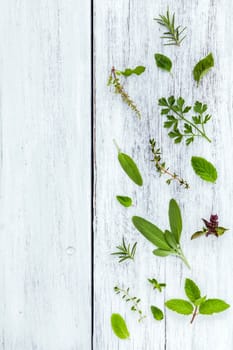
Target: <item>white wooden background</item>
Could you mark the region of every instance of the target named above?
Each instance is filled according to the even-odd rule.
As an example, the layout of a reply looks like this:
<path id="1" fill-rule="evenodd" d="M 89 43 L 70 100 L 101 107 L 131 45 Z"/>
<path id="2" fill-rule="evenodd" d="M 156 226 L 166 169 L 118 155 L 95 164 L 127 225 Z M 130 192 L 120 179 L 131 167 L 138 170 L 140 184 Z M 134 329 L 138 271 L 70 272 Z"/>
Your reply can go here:
<path id="1" fill-rule="evenodd" d="M 95 212 L 95 255 L 94 294 L 95 298 L 94 349 L 147 350 L 187 350 L 233 349 L 233 308 L 224 313 L 210 317 L 199 316 L 193 325 L 189 324 L 190 318 L 164 310 L 166 318 L 161 322 L 154 321 L 149 310 L 150 305 L 155 304 L 163 309 L 164 300 L 175 297 L 184 298 L 184 279 L 191 276 L 198 284 L 205 295 L 224 299 L 233 305 L 233 261 L 232 257 L 233 241 L 233 211 L 232 200 L 233 196 L 232 167 L 233 158 L 232 139 L 233 135 L 232 118 L 233 48 L 232 44 L 233 30 L 232 22 L 233 2 L 229 0 L 171 0 L 165 1 L 137 0 L 95 0 L 96 107 Z M 184 97 L 189 105 L 198 100 L 206 102 L 213 117 L 207 129 L 213 140 L 212 144 L 200 139 L 187 148 L 184 144 L 174 145 L 163 128 L 157 101 L 159 97 L 172 95 Z M 163 259 L 152 255 L 153 246 L 148 242 L 132 227 L 131 220 L 132 215 L 141 215 L 164 228 L 168 227 L 167 209 L 169 201 L 173 197 L 181 204 L 184 224 L 182 242 L 183 248 L 193 269 L 189 271 L 180 260 L 170 257 Z M 107 76 L 113 64 L 119 69 L 140 65 L 147 66 L 146 72 L 138 77 L 130 77 L 124 85 L 142 110 L 142 121 L 138 120 L 116 95 L 110 92 L 106 84 Z M 161 30 L 152 18 L 166 11 L 167 5 L 176 12 L 179 23 L 187 26 L 187 37 L 180 48 L 163 46 L 160 38 Z M 170 166 L 191 183 L 191 189 L 187 191 L 175 185 L 167 186 L 164 177 L 160 178 L 153 168 L 148 142 L 150 137 L 155 137 L 161 146 L 164 158 Z M 118 163 L 116 150 L 112 142 L 114 137 L 124 151 L 133 156 L 140 168 L 144 178 L 144 188 L 138 188 L 125 176 Z M 211 213 L 218 213 L 221 224 L 231 229 L 225 236 L 218 239 L 211 237 L 191 241 L 190 236 L 197 229 L 202 227 L 201 217 L 209 218 Z M 216 185 L 205 183 L 194 174 L 190 164 L 191 155 L 201 155 L 213 162 L 218 169 L 219 177 Z M 137 317 L 113 290 L 115 284 L 124 287 L 130 287 L 133 294 L 141 298 L 142 306 L 148 317 L 142 324 L 137 324 Z M 110 255 L 116 245 L 121 242 L 122 234 L 130 242 L 138 241 L 135 263 L 119 265 L 116 258 Z M 215 67 L 197 88 L 191 75 L 194 63 L 212 51 L 215 58 Z M 119 341 L 112 332 L 109 319 L 112 312 L 119 312 L 125 317 L 131 334 L 130 341 Z M 173 59 L 173 77 L 155 67 L 153 54 L 160 51 Z M 152 276 L 167 284 L 166 291 L 160 294 L 153 291 L 146 279 Z M 116 194 L 131 195 L 134 200 L 134 206 L 127 210 L 114 199 Z"/>

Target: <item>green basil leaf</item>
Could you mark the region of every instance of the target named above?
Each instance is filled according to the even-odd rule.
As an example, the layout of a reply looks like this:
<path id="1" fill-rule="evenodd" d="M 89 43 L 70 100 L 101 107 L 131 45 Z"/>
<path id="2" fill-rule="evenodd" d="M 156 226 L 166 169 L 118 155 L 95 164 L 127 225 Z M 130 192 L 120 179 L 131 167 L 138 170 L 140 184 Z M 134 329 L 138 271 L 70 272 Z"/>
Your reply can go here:
<path id="1" fill-rule="evenodd" d="M 187 315 L 189 315 L 193 313 L 193 305 L 189 302 L 185 300 L 181 299 L 172 299 L 165 302 L 166 307 L 171 310 L 180 314 Z"/>
<path id="2" fill-rule="evenodd" d="M 124 196 L 118 196 L 120 195 L 116 196 L 116 198 L 120 204 L 124 206 L 125 207 L 130 207 L 132 204 L 132 199 L 130 197 Z"/>
<path id="3" fill-rule="evenodd" d="M 157 54 L 154 55 L 156 63 L 158 67 L 169 72 L 171 71 L 172 67 L 172 62 L 169 57 L 166 56 L 162 54 L 157 53 Z"/>
<path id="4" fill-rule="evenodd" d="M 142 186 L 143 184 L 143 180 L 139 170 L 136 164 L 132 158 L 126 154 L 119 152 L 118 155 L 118 159 L 121 166 L 130 179 L 139 186 Z"/>
<path id="5" fill-rule="evenodd" d="M 128 339 L 130 335 L 130 334 L 127 327 L 126 323 L 122 316 L 119 314 L 112 314 L 111 319 L 111 323 L 112 329 L 116 336 L 121 339 Z"/>
<path id="6" fill-rule="evenodd" d="M 174 236 L 170 231 L 166 230 L 165 231 L 165 238 L 167 242 L 171 248 L 175 249 L 177 248 L 177 244 L 176 240 Z"/>
<path id="7" fill-rule="evenodd" d="M 132 75 L 133 74 L 140 75 L 144 72 L 146 68 L 143 66 L 137 66 L 137 67 L 133 69 L 129 68 L 126 68 L 125 71 L 120 71 L 120 73 L 126 77 L 128 77 Z"/>
<path id="8" fill-rule="evenodd" d="M 211 68 L 214 67 L 214 59 L 212 53 L 211 53 L 204 58 L 199 61 L 195 66 L 193 72 L 194 80 L 199 84 L 200 81 L 204 75 L 206 75 Z"/>
<path id="9" fill-rule="evenodd" d="M 136 216 L 132 217 L 132 221 L 137 230 L 148 240 L 152 243 L 159 248 L 166 250 L 170 250 L 170 248 L 165 239 L 164 233 L 156 226 L 143 218 Z"/>
<path id="10" fill-rule="evenodd" d="M 155 249 L 154 251 L 153 249 L 153 254 L 160 257 L 166 257 L 170 255 L 171 253 L 172 255 L 172 251 L 169 251 L 161 249 Z"/>
<path id="11" fill-rule="evenodd" d="M 202 179 L 206 181 L 214 183 L 217 179 L 218 175 L 217 176 L 217 171 L 213 164 L 201 157 L 192 156 L 194 157 L 191 158 L 191 163 L 194 170 L 197 175 Z"/>
<path id="12" fill-rule="evenodd" d="M 174 199 L 171 199 L 169 205 L 169 219 L 171 231 L 174 235 L 177 242 L 178 243 L 180 242 L 180 238 L 182 230 L 182 219 L 180 209 L 177 203 Z"/>
<path id="13" fill-rule="evenodd" d="M 190 279 L 186 278 L 185 283 L 185 292 L 190 301 L 194 303 L 196 300 L 201 298 L 201 294 L 199 289 L 197 285 Z"/>
<path id="14" fill-rule="evenodd" d="M 224 301 L 220 299 L 208 299 L 200 305 L 199 312 L 201 314 L 208 315 L 212 315 L 213 313 L 217 313 L 222 312 L 229 308 L 231 306 Z"/>
<path id="15" fill-rule="evenodd" d="M 155 306 L 151 306 L 151 311 L 153 315 L 154 319 L 155 319 L 159 321 L 163 320 L 164 316 L 163 312 L 159 308 Z"/>

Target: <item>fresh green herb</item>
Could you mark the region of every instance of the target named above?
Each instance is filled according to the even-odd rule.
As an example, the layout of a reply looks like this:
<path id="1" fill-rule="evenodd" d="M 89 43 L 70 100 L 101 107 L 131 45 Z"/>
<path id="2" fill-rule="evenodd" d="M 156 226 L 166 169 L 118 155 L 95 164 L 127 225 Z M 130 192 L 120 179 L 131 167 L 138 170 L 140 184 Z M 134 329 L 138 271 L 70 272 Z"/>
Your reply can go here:
<path id="1" fill-rule="evenodd" d="M 155 320 L 159 321 L 163 320 L 164 316 L 163 312 L 162 311 L 162 310 L 155 306 L 151 306 L 151 311 L 153 316 Z"/>
<path id="2" fill-rule="evenodd" d="M 116 71 L 117 76 L 118 75 L 122 75 L 126 77 L 128 77 L 132 75 L 133 74 L 138 75 L 138 76 L 142 74 L 142 72 L 143 74 L 146 68 L 143 66 L 137 66 L 137 67 L 133 69 L 129 68 L 127 68 L 123 71 Z"/>
<path id="3" fill-rule="evenodd" d="M 130 197 L 126 196 L 118 196 L 120 195 L 116 196 L 116 198 L 120 204 L 124 206 L 125 207 L 130 207 L 132 204 L 132 199 Z"/>
<path id="4" fill-rule="evenodd" d="M 130 333 L 129 332 L 125 321 L 121 315 L 115 313 L 111 315 L 111 326 L 113 331 L 118 338 L 123 339 L 127 339 L 130 337 Z"/>
<path id="5" fill-rule="evenodd" d="M 180 245 L 180 240 L 182 229 L 182 220 L 179 206 L 175 200 L 171 198 L 169 205 L 169 215 L 170 227 L 171 231 L 167 230 L 164 232 L 156 226 L 143 218 L 136 216 L 132 217 L 132 221 L 137 230 L 148 240 L 158 248 L 153 251 L 153 254 L 157 256 L 164 257 L 171 255 L 174 255 L 182 259 L 182 260 L 189 269 L 190 267 L 184 255 Z"/>
<path id="6" fill-rule="evenodd" d="M 127 73 L 125 72 L 121 72 L 116 70 L 115 67 L 112 67 L 111 73 L 108 80 L 108 86 L 112 85 L 114 87 L 115 91 L 115 93 L 120 95 L 124 103 L 126 103 L 137 116 L 140 120 L 141 116 L 141 113 L 136 105 L 125 90 L 118 76 L 121 75 L 125 75 L 125 77 Z M 132 74 L 133 73 L 129 74 L 128 75 L 128 76 Z"/>
<path id="7" fill-rule="evenodd" d="M 170 72 L 171 72 L 172 66 L 172 62 L 169 57 L 166 56 L 162 54 L 161 54 L 158 53 L 154 55 L 157 66 L 158 67 L 163 70 Z"/>
<path id="8" fill-rule="evenodd" d="M 129 295 L 130 290 L 128 287 L 125 291 L 125 289 L 122 289 L 117 286 L 115 286 L 114 289 L 115 293 L 121 295 L 124 300 L 131 303 L 131 311 L 135 312 L 137 313 L 139 317 L 138 322 L 140 322 L 147 316 L 145 316 L 140 308 L 140 303 L 141 299 L 138 298 L 134 296 L 135 297 L 133 297 Z"/>
<path id="9" fill-rule="evenodd" d="M 116 247 L 119 251 L 111 254 L 112 255 L 118 256 L 119 260 L 119 263 L 123 262 L 127 260 L 134 260 L 135 255 L 137 246 L 137 242 L 134 243 L 132 248 L 131 249 L 130 244 L 126 245 L 124 238 L 123 236 L 122 241 L 122 245 L 120 245 Z"/>
<path id="10" fill-rule="evenodd" d="M 181 42 L 185 39 L 186 35 L 182 35 L 186 29 L 186 27 L 183 28 L 182 29 L 180 25 L 176 27 L 175 24 L 175 13 L 171 16 L 169 12 L 169 7 L 166 14 L 167 15 L 159 15 L 159 18 L 154 18 L 155 21 L 162 26 L 166 28 L 166 30 L 161 37 L 161 38 L 166 40 L 166 43 L 163 45 L 175 45 L 180 46 Z"/>
<path id="11" fill-rule="evenodd" d="M 205 158 L 193 156 L 191 159 L 191 162 L 193 169 L 198 176 L 202 179 L 208 182 L 212 182 L 212 183 L 216 182 L 218 176 L 217 171 L 213 164 L 206 160 Z"/>
<path id="12" fill-rule="evenodd" d="M 114 141 L 115 145 L 118 151 L 118 159 L 120 164 L 122 168 L 131 180 L 139 186 L 143 186 L 143 182 L 142 177 L 138 168 L 136 164 L 132 158 L 126 154 L 122 153 L 115 140 Z"/>
<path id="13" fill-rule="evenodd" d="M 199 287 L 190 279 L 186 279 L 185 284 L 185 291 L 187 298 L 188 296 L 189 301 L 181 299 L 172 299 L 165 302 L 166 307 L 173 311 L 174 311 L 180 314 L 187 315 L 192 315 L 191 322 L 192 324 L 198 314 L 209 315 L 216 313 L 223 312 L 231 306 L 221 299 L 206 299 L 206 296 L 201 297 L 201 293 Z"/>
<path id="14" fill-rule="evenodd" d="M 206 75 L 211 68 L 214 67 L 214 59 L 212 53 L 210 53 L 204 58 L 199 61 L 195 66 L 193 72 L 194 79 L 197 83 L 199 86 L 200 81 L 204 75 Z"/>
<path id="15" fill-rule="evenodd" d="M 156 289 L 160 292 L 162 292 L 162 288 L 165 288 L 166 286 L 166 284 L 164 283 L 159 283 L 156 279 L 152 278 L 154 279 L 148 279 L 148 282 L 152 284 L 154 290 L 155 289 Z"/>
<path id="16" fill-rule="evenodd" d="M 175 173 L 171 172 L 167 166 L 166 168 L 166 163 L 162 161 L 161 157 L 161 153 L 160 148 L 156 148 L 156 141 L 153 139 L 152 139 L 148 142 L 150 142 L 151 149 L 153 156 L 152 162 L 153 161 L 154 162 L 156 170 L 160 175 L 165 174 L 169 176 L 169 177 L 166 181 L 167 184 L 170 185 L 172 181 L 176 181 L 187 190 L 189 188 L 189 184 L 182 178 Z"/>
<path id="17" fill-rule="evenodd" d="M 224 234 L 224 233 L 229 230 L 225 228 L 220 226 L 219 225 L 218 219 L 218 215 L 213 215 L 213 213 L 210 217 L 210 219 L 208 222 L 206 219 L 202 219 L 205 225 L 201 231 L 198 231 L 194 233 L 191 237 L 191 240 L 199 237 L 203 235 L 204 235 L 207 237 L 210 235 L 214 235 L 217 237 L 218 237 Z"/>
<path id="18" fill-rule="evenodd" d="M 197 101 L 193 107 L 189 106 L 185 106 L 185 100 L 181 97 L 175 100 L 174 96 L 171 96 L 167 99 L 163 97 L 159 99 L 158 104 L 159 106 L 163 107 L 161 111 L 161 115 L 166 116 L 167 119 L 164 124 L 164 128 L 172 129 L 168 134 L 170 138 L 174 139 L 174 143 L 180 143 L 184 139 L 186 139 L 186 145 L 191 144 L 194 140 L 195 137 L 204 137 L 208 142 L 212 141 L 207 137 L 205 130 L 205 124 L 211 119 L 210 115 L 205 113 L 208 109 L 207 105 Z M 195 114 L 192 118 L 192 121 L 187 119 L 186 114 L 192 109 Z M 180 124 L 181 129 L 177 128 Z"/>

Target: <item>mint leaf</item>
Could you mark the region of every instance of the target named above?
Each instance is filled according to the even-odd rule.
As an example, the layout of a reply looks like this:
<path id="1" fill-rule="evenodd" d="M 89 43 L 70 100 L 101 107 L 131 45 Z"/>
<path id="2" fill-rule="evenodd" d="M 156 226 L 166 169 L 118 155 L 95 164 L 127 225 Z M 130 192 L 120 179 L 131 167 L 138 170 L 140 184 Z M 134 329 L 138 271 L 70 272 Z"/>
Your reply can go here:
<path id="1" fill-rule="evenodd" d="M 171 253 L 172 255 L 172 251 L 170 251 L 159 249 L 155 249 L 154 251 L 153 249 L 153 254 L 160 257 L 165 257 L 170 255 Z"/>
<path id="2" fill-rule="evenodd" d="M 169 219 L 171 230 L 171 231 L 174 235 L 177 242 L 178 243 L 179 243 L 182 230 L 182 219 L 180 209 L 177 203 L 174 199 L 171 199 L 169 205 Z"/>
<path id="3" fill-rule="evenodd" d="M 130 207 L 132 204 L 132 199 L 130 197 L 124 196 L 118 196 L 120 195 L 116 196 L 116 198 L 120 204 L 124 206 L 125 207 Z"/>
<path id="4" fill-rule="evenodd" d="M 197 285 L 190 279 L 187 278 L 185 281 L 185 292 L 190 301 L 194 303 L 196 300 L 201 298 L 201 294 L 199 289 Z"/>
<path id="5" fill-rule="evenodd" d="M 222 312 L 229 308 L 231 306 L 224 301 L 220 299 L 208 299 L 200 305 L 199 312 L 201 314 L 208 315 L 212 315 L 213 313 L 217 313 Z"/>
<path id="6" fill-rule="evenodd" d="M 195 66 L 193 72 L 194 80 L 199 84 L 200 81 L 204 75 L 206 75 L 211 68 L 214 67 L 214 59 L 212 53 L 211 53 L 204 58 L 199 61 Z"/>
<path id="7" fill-rule="evenodd" d="M 133 74 L 140 75 L 144 72 L 146 68 L 143 66 L 137 66 L 137 67 L 133 69 L 129 68 L 127 68 L 123 71 L 120 71 L 120 74 L 126 77 L 128 77 L 132 75 Z"/>
<path id="8" fill-rule="evenodd" d="M 158 67 L 163 70 L 170 72 L 172 68 L 172 62 L 169 57 L 166 56 L 162 54 L 157 53 L 157 54 L 154 55 L 157 66 Z"/>
<path id="9" fill-rule="evenodd" d="M 155 306 L 151 306 L 151 311 L 153 315 L 154 319 L 158 320 L 159 321 L 163 319 L 164 317 L 163 313 L 160 309 Z"/>
<path id="10" fill-rule="evenodd" d="M 217 179 L 218 175 L 217 176 L 217 171 L 213 164 L 208 161 L 205 158 L 194 156 L 191 159 L 191 163 L 194 170 L 197 175 L 202 179 L 206 181 L 214 183 Z"/>
<path id="11" fill-rule="evenodd" d="M 121 339 L 128 339 L 130 335 L 130 334 L 127 327 L 126 323 L 122 316 L 119 314 L 112 314 L 111 319 L 111 323 L 112 329 L 116 336 Z"/>
<path id="12" fill-rule="evenodd" d="M 185 300 L 181 299 L 172 299 L 167 301 L 166 300 L 165 304 L 167 308 L 180 314 L 187 315 L 188 315 L 192 314 L 193 310 L 193 305 L 189 302 Z"/>
<path id="13" fill-rule="evenodd" d="M 194 304 L 195 306 L 199 306 L 206 301 L 206 296 L 200 298 L 196 300 L 195 300 Z"/>

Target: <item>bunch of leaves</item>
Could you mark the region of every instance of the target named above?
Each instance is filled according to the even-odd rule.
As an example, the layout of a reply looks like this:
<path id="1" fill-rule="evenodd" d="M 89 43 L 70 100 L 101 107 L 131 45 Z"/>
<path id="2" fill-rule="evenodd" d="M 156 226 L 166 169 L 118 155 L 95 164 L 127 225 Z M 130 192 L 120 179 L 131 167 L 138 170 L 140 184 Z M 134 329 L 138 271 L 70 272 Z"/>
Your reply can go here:
<path id="1" fill-rule="evenodd" d="M 186 146 L 192 143 L 196 137 L 204 137 L 208 142 L 212 142 L 207 136 L 205 130 L 205 126 L 207 122 L 211 119 L 211 115 L 205 113 L 208 108 L 206 104 L 196 101 L 193 107 L 185 105 L 185 100 L 181 97 L 175 99 L 174 96 L 171 96 L 167 99 L 163 97 L 159 99 L 158 104 L 159 106 L 163 107 L 161 111 L 161 115 L 166 117 L 167 120 L 164 123 L 164 128 L 170 129 L 172 130 L 168 133 L 169 137 L 173 139 L 175 143 L 181 143 L 183 139 L 186 139 Z M 192 109 L 195 114 L 196 115 L 192 115 L 191 120 L 187 118 L 187 115 Z"/>
<path id="2" fill-rule="evenodd" d="M 145 71 L 145 67 L 139 66 L 134 69 L 130 69 L 128 68 L 124 71 L 120 71 L 115 69 L 115 67 L 112 67 L 110 76 L 109 77 L 107 85 L 109 86 L 113 86 L 114 88 L 115 93 L 120 95 L 124 103 L 126 103 L 132 111 L 136 114 L 139 119 L 141 118 L 141 113 L 135 103 L 129 95 L 125 90 L 124 87 L 121 82 L 119 76 L 123 75 L 123 76 L 127 77 L 133 74 L 139 75 Z"/>
<path id="3" fill-rule="evenodd" d="M 154 56 L 157 67 L 168 72 L 171 72 L 172 66 L 172 62 L 170 58 L 162 54 L 158 53 L 157 52 Z"/>
<path id="4" fill-rule="evenodd" d="M 114 139 L 114 143 L 118 151 L 118 159 L 120 164 L 122 168 L 128 176 L 133 182 L 139 186 L 142 186 L 143 184 L 143 180 L 139 170 L 136 164 L 132 158 L 126 154 L 121 152 L 121 151 L 115 140 Z"/>
<path id="5" fill-rule="evenodd" d="M 150 140 L 151 151 L 153 155 L 152 163 L 153 162 L 154 162 L 156 170 L 160 175 L 165 174 L 169 176 L 169 177 L 166 181 L 167 184 L 170 185 L 172 181 L 176 181 L 182 186 L 186 189 L 187 189 L 190 187 L 187 181 L 185 181 L 182 177 L 178 175 L 174 172 L 171 172 L 164 161 L 162 161 L 161 156 L 161 152 L 160 148 L 157 148 L 156 145 L 156 141 L 153 139 Z"/>
<path id="6" fill-rule="evenodd" d="M 135 216 L 131 219 L 136 229 L 148 240 L 158 248 L 153 251 L 154 255 L 161 257 L 166 257 L 170 255 L 174 255 L 182 259 L 182 260 L 189 269 L 190 267 L 188 262 L 183 253 L 180 243 L 181 236 L 182 230 L 182 218 L 180 209 L 177 203 L 174 199 L 171 199 L 169 205 L 169 213 L 168 211 L 170 226 L 170 230 L 163 231 L 155 225 L 141 217 Z"/>
<path id="7" fill-rule="evenodd" d="M 181 42 L 185 39 L 186 35 L 184 35 L 184 33 L 186 29 L 186 27 L 182 28 L 180 25 L 176 27 L 175 22 L 175 13 L 172 14 L 174 15 L 171 15 L 168 8 L 165 16 L 160 14 L 158 18 L 154 18 L 155 21 L 162 26 L 166 28 L 166 30 L 161 37 L 161 38 L 166 40 L 165 44 L 163 45 L 173 45 L 180 46 Z"/>
<path id="8" fill-rule="evenodd" d="M 119 314 L 113 313 L 111 316 L 111 326 L 113 331 L 117 337 L 124 340 L 129 338 L 130 337 L 130 333 L 129 332 L 125 321 L 123 317 Z"/>
<path id="9" fill-rule="evenodd" d="M 213 213 L 210 217 L 209 221 L 205 219 L 202 219 L 205 225 L 206 226 L 202 228 L 202 230 L 196 232 L 191 236 L 191 240 L 199 237 L 204 235 L 207 237 L 210 235 L 214 235 L 217 237 L 218 237 L 224 234 L 224 233 L 229 230 L 223 227 L 219 226 L 218 215 L 215 214 L 214 216 Z"/>
<path id="10" fill-rule="evenodd" d="M 121 205 L 125 207 L 130 207 L 132 204 L 132 200 L 131 198 L 127 196 L 123 196 L 117 195 L 116 198 Z"/>
<path id="11" fill-rule="evenodd" d="M 210 162 L 205 159 L 206 158 L 194 156 L 191 159 L 191 164 L 195 173 L 202 179 L 208 182 L 210 182 L 215 183 L 217 179 L 218 176 L 217 171 L 214 165 Z"/>
<path id="12" fill-rule="evenodd" d="M 151 308 L 151 312 L 155 320 L 159 321 L 163 320 L 164 316 L 164 315 L 161 309 L 160 309 L 156 306 L 152 305 Z"/>
<path id="13" fill-rule="evenodd" d="M 130 293 L 130 289 L 129 288 L 125 289 L 120 288 L 117 286 L 115 286 L 114 289 L 115 293 L 122 296 L 122 299 L 131 304 L 131 311 L 132 311 L 138 314 L 139 318 L 138 317 L 138 322 L 140 322 L 146 317 L 143 313 L 140 307 L 141 298 L 140 300 L 137 296 L 132 296 L 128 293 Z"/>
<path id="14" fill-rule="evenodd" d="M 159 290 L 157 291 L 162 292 L 162 288 L 165 288 L 166 286 L 166 284 L 164 283 L 159 283 L 156 279 L 152 278 L 153 279 L 148 279 L 148 282 L 152 285 L 154 290 Z"/>
<path id="15" fill-rule="evenodd" d="M 137 246 L 137 242 L 135 242 L 131 248 L 130 244 L 126 244 L 124 237 L 122 239 L 122 244 L 115 247 L 119 250 L 118 251 L 111 254 L 112 255 L 117 256 L 119 259 L 119 263 L 123 262 L 127 260 L 134 260 L 135 255 Z"/>
<path id="16" fill-rule="evenodd" d="M 214 67 L 214 59 L 212 53 L 209 54 L 198 62 L 195 66 L 193 70 L 193 75 L 194 79 L 197 83 L 199 86 L 200 81 L 203 77 L 203 76 L 207 74 L 212 67 Z"/>
<path id="17" fill-rule="evenodd" d="M 192 315 L 191 322 L 192 324 L 198 314 L 207 315 L 211 315 L 215 313 L 223 312 L 231 306 L 221 299 L 209 299 L 205 296 L 201 296 L 200 288 L 190 279 L 186 279 L 185 284 L 185 291 L 186 295 L 189 300 L 179 299 L 172 299 L 165 302 L 166 307 L 173 311 L 174 311 L 180 314 L 187 315 Z"/>

